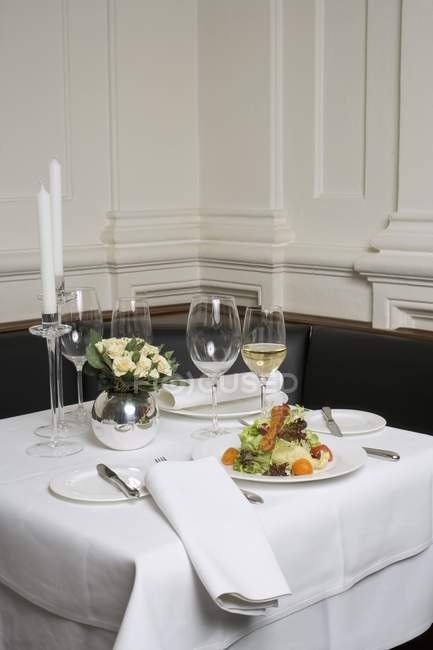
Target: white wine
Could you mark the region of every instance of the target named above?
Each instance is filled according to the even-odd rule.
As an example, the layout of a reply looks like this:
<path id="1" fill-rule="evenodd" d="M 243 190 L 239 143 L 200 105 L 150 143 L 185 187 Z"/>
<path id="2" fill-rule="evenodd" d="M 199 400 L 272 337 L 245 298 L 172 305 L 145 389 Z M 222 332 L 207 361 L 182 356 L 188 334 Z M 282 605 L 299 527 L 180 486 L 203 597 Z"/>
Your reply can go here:
<path id="1" fill-rule="evenodd" d="M 273 371 L 279 368 L 285 357 L 287 352 L 286 345 L 279 343 L 253 343 L 243 345 L 241 350 L 243 359 L 248 368 L 260 377 L 269 377 Z"/>

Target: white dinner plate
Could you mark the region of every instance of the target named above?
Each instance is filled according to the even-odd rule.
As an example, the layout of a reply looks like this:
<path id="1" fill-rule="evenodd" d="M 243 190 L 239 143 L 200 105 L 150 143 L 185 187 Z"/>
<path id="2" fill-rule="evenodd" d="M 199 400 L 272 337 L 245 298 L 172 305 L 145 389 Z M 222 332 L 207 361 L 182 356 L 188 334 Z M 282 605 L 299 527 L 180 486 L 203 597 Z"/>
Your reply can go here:
<path id="1" fill-rule="evenodd" d="M 249 398 L 227 402 L 222 402 L 218 404 L 218 417 L 225 418 L 236 418 L 257 415 L 260 411 L 260 396 L 255 396 Z M 169 413 L 194 418 L 211 419 L 213 416 L 211 404 L 176 410 L 172 409 L 166 409 L 161 405 L 158 406 L 162 412 Z M 266 407 L 283 404 L 287 402 L 288 398 L 287 394 L 279 390 L 278 392 L 267 394 L 265 400 Z"/>
<path id="2" fill-rule="evenodd" d="M 50 490 L 57 495 L 70 500 L 89 502 L 111 502 L 126 501 L 132 499 L 125 495 L 117 488 L 99 476 L 97 472 L 95 462 L 95 466 L 83 467 L 68 471 L 53 477 L 49 483 Z M 132 466 L 112 466 L 112 469 L 131 487 L 138 487 L 142 485 L 144 478 L 144 469 Z M 144 488 L 140 488 L 140 495 L 145 496 L 148 492 Z"/>
<path id="3" fill-rule="evenodd" d="M 368 456 L 360 446 L 348 441 L 337 438 L 329 446 L 335 458 L 323 470 L 316 470 L 313 474 L 296 476 L 266 476 L 243 473 L 234 470 L 229 466 L 222 465 L 229 475 L 234 479 L 271 483 L 293 483 L 317 481 L 338 477 L 355 471 L 364 465 Z M 197 444 L 193 449 L 192 455 L 194 459 L 210 456 L 215 456 L 220 462 L 223 452 L 229 447 L 240 448 L 240 442 L 238 434 L 228 434 L 220 437 L 208 439 Z"/>
<path id="4" fill-rule="evenodd" d="M 357 410 L 345 409 L 332 409 L 332 415 L 344 435 L 359 435 L 376 432 L 382 429 L 386 426 L 386 420 L 382 417 L 376 414 Z M 321 410 L 306 412 L 305 417 L 309 429 L 317 433 L 329 434 L 330 432 Z"/>

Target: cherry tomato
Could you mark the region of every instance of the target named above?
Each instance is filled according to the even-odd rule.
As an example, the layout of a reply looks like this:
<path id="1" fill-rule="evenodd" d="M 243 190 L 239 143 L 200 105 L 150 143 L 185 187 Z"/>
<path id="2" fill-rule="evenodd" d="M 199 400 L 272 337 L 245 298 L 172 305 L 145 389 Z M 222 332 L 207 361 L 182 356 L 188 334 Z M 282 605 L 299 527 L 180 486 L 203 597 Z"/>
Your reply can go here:
<path id="1" fill-rule="evenodd" d="M 239 455 L 239 450 L 235 448 L 231 447 L 231 448 L 226 449 L 221 459 L 222 463 L 226 465 L 233 465 L 234 463 L 237 459 Z"/>
<path id="2" fill-rule="evenodd" d="M 329 456 L 329 461 L 333 461 L 333 456 L 332 452 L 328 446 L 323 444 L 321 444 L 317 446 L 312 448 L 310 453 L 313 458 L 318 459 L 319 459 L 322 451 L 328 452 Z"/>
<path id="3" fill-rule="evenodd" d="M 304 458 L 300 458 L 294 462 L 291 468 L 292 474 L 297 475 L 313 474 L 313 467 L 311 463 L 308 459 Z"/>

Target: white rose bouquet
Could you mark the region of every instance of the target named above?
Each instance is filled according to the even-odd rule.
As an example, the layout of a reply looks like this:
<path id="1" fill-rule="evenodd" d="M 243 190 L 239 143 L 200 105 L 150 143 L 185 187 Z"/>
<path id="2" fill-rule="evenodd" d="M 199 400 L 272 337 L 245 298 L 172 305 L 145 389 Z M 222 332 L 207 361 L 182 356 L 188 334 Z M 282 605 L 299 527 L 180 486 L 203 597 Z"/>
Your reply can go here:
<path id="1" fill-rule="evenodd" d="M 87 363 L 86 372 L 97 377 L 102 389 L 114 392 L 121 392 L 156 391 L 165 383 L 182 383 L 174 378 L 178 365 L 171 351 L 162 353 L 162 347 L 154 346 L 138 338 L 114 338 L 102 339 L 96 332 L 92 332 L 91 341 L 86 350 Z"/>

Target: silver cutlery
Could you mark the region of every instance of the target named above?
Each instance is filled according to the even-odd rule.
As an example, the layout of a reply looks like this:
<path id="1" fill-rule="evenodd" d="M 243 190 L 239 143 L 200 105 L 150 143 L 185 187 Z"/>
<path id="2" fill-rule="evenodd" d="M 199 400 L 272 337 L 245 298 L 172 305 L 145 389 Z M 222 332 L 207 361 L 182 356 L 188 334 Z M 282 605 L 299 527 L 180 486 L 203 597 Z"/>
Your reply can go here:
<path id="1" fill-rule="evenodd" d="M 124 494 L 129 498 L 137 498 L 141 495 L 138 489 L 130 487 L 120 476 L 110 468 L 104 464 L 100 463 L 96 467 L 99 476 L 108 482 L 114 485 Z"/>
<path id="2" fill-rule="evenodd" d="M 363 447 L 367 454 L 373 456 L 381 457 L 385 459 L 396 461 L 400 460 L 400 456 L 397 452 L 389 450 L 383 449 L 373 448 L 367 447 Z"/>
<path id="3" fill-rule="evenodd" d="M 327 406 L 323 406 L 321 410 L 327 425 L 331 433 L 339 437 L 343 437 L 343 435 L 340 428 L 333 418 L 331 408 Z"/>
<path id="4" fill-rule="evenodd" d="M 396 461 L 400 460 L 400 455 L 396 452 L 389 450 L 376 448 L 366 447 L 362 447 L 368 455 L 378 457 L 389 460 Z M 332 411 L 330 407 L 324 406 L 321 410 L 328 428 L 331 433 L 339 437 L 344 437 L 339 426 L 335 421 L 332 415 Z"/>
<path id="5" fill-rule="evenodd" d="M 250 502 L 254 504 L 259 504 L 264 503 L 264 501 L 262 497 L 256 493 L 255 493 L 251 491 L 240 488 L 239 488 L 242 493 L 247 499 Z M 155 463 L 159 463 L 162 462 L 167 461 L 166 457 L 164 456 L 160 456 L 154 458 Z"/>

